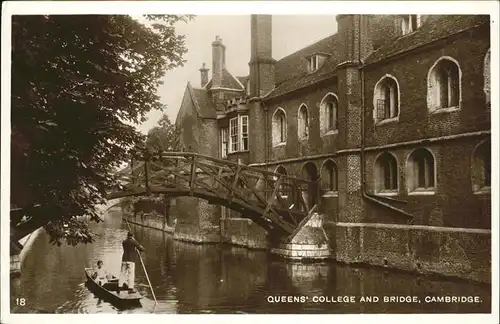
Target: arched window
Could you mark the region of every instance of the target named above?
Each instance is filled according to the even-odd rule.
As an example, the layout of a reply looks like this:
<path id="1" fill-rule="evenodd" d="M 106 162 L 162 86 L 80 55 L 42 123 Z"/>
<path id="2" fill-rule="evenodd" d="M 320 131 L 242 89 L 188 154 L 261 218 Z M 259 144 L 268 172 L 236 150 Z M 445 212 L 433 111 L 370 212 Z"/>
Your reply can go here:
<path id="1" fill-rule="evenodd" d="M 433 66 L 429 71 L 428 78 L 428 91 L 427 96 L 429 109 L 433 111 L 446 108 L 458 108 L 460 103 L 461 95 L 461 72 L 457 61 L 449 57 L 441 57 Z"/>
<path id="2" fill-rule="evenodd" d="M 320 120 L 321 134 L 323 135 L 327 133 L 338 129 L 338 100 L 337 96 L 329 92 L 322 100 L 320 106 Z"/>
<path id="3" fill-rule="evenodd" d="M 490 79 L 491 75 L 490 60 L 490 51 L 489 49 L 485 56 L 484 65 L 484 69 L 483 73 L 484 77 L 484 91 L 486 99 L 486 103 L 490 103 Z"/>
<path id="4" fill-rule="evenodd" d="M 434 157 L 430 151 L 424 148 L 420 148 L 415 150 L 410 154 L 408 159 L 407 186 L 409 193 L 419 194 L 417 193 L 434 193 L 435 189 L 436 181 L 435 160 Z"/>
<path id="5" fill-rule="evenodd" d="M 272 120 L 272 139 L 273 145 L 278 145 L 286 142 L 287 138 L 287 129 L 286 116 L 285 112 L 282 108 L 278 108 L 273 115 Z"/>
<path id="6" fill-rule="evenodd" d="M 394 77 L 390 75 L 386 75 L 379 80 L 375 86 L 374 91 L 374 116 L 375 122 L 379 122 L 384 120 L 388 120 L 399 117 L 399 101 L 400 95 L 398 82 Z"/>
<path id="7" fill-rule="evenodd" d="M 375 189 L 377 193 L 382 194 L 393 194 L 398 192 L 398 171 L 397 160 L 391 153 L 385 152 L 380 155 L 376 160 L 375 165 Z"/>
<path id="8" fill-rule="evenodd" d="M 308 115 L 308 110 L 306 105 L 302 104 L 299 108 L 298 113 L 298 135 L 299 139 L 303 139 L 307 137 L 308 137 L 309 124 Z"/>
<path id="9" fill-rule="evenodd" d="M 490 139 L 479 144 L 474 150 L 472 160 L 472 176 L 473 192 L 481 192 L 490 191 L 491 185 L 491 144 Z"/>
<path id="10" fill-rule="evenodd" d="M 337 172 L 337 168 L 335 164 L 332 160 L 328 159 L 323 164 L 321 171 L 321 187 L 322 189 L 327 191 L 328 192 L 337 192 L 338 190 Z"/>

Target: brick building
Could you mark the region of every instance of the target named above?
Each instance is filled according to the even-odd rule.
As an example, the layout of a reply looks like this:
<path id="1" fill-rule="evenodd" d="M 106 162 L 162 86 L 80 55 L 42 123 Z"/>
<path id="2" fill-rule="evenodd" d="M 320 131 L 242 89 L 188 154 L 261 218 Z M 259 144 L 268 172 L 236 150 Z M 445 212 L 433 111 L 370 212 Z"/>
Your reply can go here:
<path id="1" fill-rule="evenodd" d="M 390 15 L 337 15 L 338 32 L 277 61 L 272 56 L 272 16 L 254 14 L 251 18 L 251 55 L 248 77 L 233 76 L 225 66 L 226 48 L 218 35 L 212 44 L 213 56 L 211 79 L 204 63 L 201 69 L 201 88 L 187 85 L 176 123 L 181 130 L 181 144 L 186 151 L 194 151 L 321 182 L 320 195 L 309 195 L 309 203 L 318 205 L 326 223 L 362 223 L 407 224 L 476 229 L 491 229 L 490 172 L 490 25 L 488 16 Z M 176 206 L 183 217 L 178 218 L 178 237 L 198 241 L 229 240 L 252 246 L 262 246 L 266 233 L 233 212 L 197 199 L 179 197 Z"/>

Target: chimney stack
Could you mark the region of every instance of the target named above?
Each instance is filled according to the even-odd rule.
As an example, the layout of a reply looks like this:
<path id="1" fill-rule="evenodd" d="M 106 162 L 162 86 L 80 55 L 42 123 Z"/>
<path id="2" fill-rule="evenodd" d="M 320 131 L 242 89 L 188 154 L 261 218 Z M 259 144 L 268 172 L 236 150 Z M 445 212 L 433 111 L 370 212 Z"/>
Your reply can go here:
<path id="1" fill-rule="evenodd" d="M 202 88 L 205 87 L 208 82 L 208 73 L 209 69 L 206 68 L 206 64 L 204 63 L 202 63 L 202 67 L 199 69 L 201 76 L 201 86 Z"/>
<path id="2" fill-rule="evenodd" d="M 251 15 L 251 59 L 249 63 L 250 69 L 250 94 L 252 97 L 264 95 L 274 88 L 274 74 L 276 61 L 272 57 L 272 15 Z"/>
<path id="3" fill-rule="evenodd" d="M 226 48 L 223 44 L 220 36 L 216 36 L 215 40 L 212 44 L 212 61 L 213 59 L 212 68 L 212 87 L 215 88 L 221 87 L 222 77 L 222 71 L 225 66 L 225 52 Z"/>

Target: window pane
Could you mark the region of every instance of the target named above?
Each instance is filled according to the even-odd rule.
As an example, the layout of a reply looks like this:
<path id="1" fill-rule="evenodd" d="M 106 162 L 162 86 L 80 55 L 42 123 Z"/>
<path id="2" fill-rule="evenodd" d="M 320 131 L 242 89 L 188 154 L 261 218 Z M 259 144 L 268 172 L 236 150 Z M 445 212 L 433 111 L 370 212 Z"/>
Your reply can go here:
<path id="1" fill-rule="evenodd" d="M 423 157 L 419 156 L 417 156 L 417 179 L 418 183 L 417 187 L 421 188 L 425 188 L 426 187 L 425 174 L 426 170 L 425 169 L 425 161 Z"/>
<path id="2" fill-rule="evenodd" d="M 434 161 L 432 156 L 427 156 L 426 159 L 426 173 L 427 181 L 426 181 L 428 185 L 427 188 L 434 187 Z"/>

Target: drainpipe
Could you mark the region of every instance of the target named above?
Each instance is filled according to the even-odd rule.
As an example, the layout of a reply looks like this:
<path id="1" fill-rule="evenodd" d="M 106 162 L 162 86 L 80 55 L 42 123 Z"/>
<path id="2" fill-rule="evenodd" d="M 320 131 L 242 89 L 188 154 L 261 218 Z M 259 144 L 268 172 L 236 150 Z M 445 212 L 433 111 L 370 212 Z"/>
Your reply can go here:
<path id="1" fill-rule="evenodd" d="M 265 163 L 267 166 L 268 160 L 268 135 L 269 137 L 268 130 L 268 108 L 266 104 L 262 101 L 261 100 L 264 111 L 265 125 L 265 132 L 264 130 L 265 136 L 265 146 L 264 144 L 265 152 Z"/>
<path id="2" fill-rule="evenodd" d="M 365 110 L 366 106 L 365 99 L 365 85 L 364 70 L 363 63 L 361 57 L 361 46 L 360 37 L 358 37 L 358 51 L 361 75 L 360 74 L 361 82 L 361 108 L 361 140 L 360 157 L 361 183 L 361 187 L 362 195 L 363 199 L 367 200 L 397 212 L 409 218 L 408 223 L 412 224 L 414 219 L 413 215 L 408 213 L 401 209 L 395 207 L 387 203 L 381 201 L 369 195 L 366 190 L 365 158 Z M 358 31 L 361 32 L 361 16 L 358 21 Z"/>

